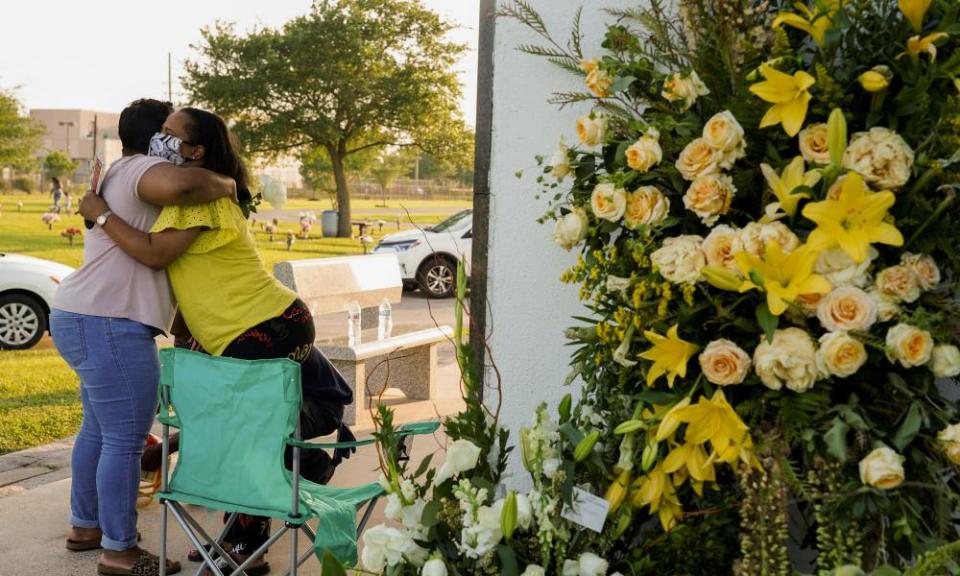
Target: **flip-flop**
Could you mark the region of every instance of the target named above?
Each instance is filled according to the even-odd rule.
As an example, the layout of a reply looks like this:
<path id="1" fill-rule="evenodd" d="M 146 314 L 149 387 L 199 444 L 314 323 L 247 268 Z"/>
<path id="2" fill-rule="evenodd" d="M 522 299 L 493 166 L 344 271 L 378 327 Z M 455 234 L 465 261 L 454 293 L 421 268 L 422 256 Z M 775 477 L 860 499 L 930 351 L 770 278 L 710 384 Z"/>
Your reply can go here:
<path id="1" fill-rule="evenodd" d="M 101 539 L 79 540 L 75 540 L 68 538 L 65 541 L 65 547 L 68 551 L 77 552 L 96 550 L 101 548 Z M 137 535 L 137 540 L 138 542 L 142 540 L 142 535 L 138 530 Z"/>
<path id="2" fill-rule="evenodd" d="M 105 565 L 101 563 L 97 563 L 97 572 L 98 576 L 155 576 L 159 575 L 159 557 L 142 550 L 139 555 L 130 568 L 118 568 Z M 166 564 L 167 568 L 165 573 L 173 575 L 180 572 L 182 568 L 179 562 L 168 560 Z"/>
<path id="3" fill-rule="evenodd" d="M 253 567 L 247 568 L 243 571 L 249 576 L 263 576 L 269 573 L 271 569 L 270 563 L 265 561 L 263 564 Z M 222 559 L 217 559 L 216 562 L 218 568 L 222 571 L 230 570 L 232 569 L 226 561 Z M 208 567 L 204 567 L 204 569 L 200 574 L 203 576 L 209 576 L 211 573 Z M 239 564 L 243 563 L 234 555 L 234 560 Z"/>

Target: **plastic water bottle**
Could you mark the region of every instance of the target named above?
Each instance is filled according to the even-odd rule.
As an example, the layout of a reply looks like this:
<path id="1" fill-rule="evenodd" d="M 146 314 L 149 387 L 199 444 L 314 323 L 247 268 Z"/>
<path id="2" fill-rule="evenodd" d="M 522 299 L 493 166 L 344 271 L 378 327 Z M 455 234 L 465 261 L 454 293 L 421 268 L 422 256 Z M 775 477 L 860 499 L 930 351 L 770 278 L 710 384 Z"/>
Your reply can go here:
<path id="1" fill-rule="evenodd" d="M 378 324 L 378 340 L 383 340 L 391 337 L 392 329 L 392 309 L 388 298 L 384 298 L 379 305 Z"/>
<path id="2" fill-rule="evenodd" d="M 356 346 L 362 343 L 362 332 L 361 309 L 357 300 L 350 303 L 348 310 L 348 346 Z"/>

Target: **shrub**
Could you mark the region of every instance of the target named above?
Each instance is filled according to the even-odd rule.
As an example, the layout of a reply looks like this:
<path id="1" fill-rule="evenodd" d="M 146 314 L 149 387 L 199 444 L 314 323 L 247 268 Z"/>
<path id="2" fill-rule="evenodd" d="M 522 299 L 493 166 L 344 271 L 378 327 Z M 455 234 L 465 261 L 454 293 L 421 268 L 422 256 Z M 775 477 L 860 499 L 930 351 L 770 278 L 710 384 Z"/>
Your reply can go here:
<path id="1" fill-rule="evenodd" d="M 12 186 L 13 190 L 21 191 L 23 192 L 30 193 L 33 186 L 33 182 L 30 178 L 23 176 L 17 176 L 12 181 Z"/>

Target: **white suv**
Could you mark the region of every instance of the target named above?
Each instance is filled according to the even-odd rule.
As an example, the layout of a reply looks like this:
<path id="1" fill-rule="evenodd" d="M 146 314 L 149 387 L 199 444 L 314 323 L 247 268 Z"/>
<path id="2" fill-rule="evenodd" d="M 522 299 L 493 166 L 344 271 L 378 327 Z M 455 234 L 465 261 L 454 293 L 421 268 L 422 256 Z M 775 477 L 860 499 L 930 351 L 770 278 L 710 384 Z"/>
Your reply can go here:
<path id="1" fill-rule="evenodd" d="M 74 270 L 70 267 L 51 261 L 20 255 L 0 253 L 0 350 L 8 349 L 13 350 L 30 348 L 40 340 L 48 329 L 48 322 L 54 294 L 57 287 L 64 278 Z"/>
<path id="2" fill-rule="evenodd" d="M 373 253 L 396 253 L 405 288 L 409 290 L 419 287 L 426 296 L 433 298 L 444 298 L 452 296 L 455 291 L 457 263 L 462 259 L 466 261 L 469 269 L 472 241 L 472 210 L 464 210 L 431 227 L 402 231 L 384 236 L 375 248 Z"/>

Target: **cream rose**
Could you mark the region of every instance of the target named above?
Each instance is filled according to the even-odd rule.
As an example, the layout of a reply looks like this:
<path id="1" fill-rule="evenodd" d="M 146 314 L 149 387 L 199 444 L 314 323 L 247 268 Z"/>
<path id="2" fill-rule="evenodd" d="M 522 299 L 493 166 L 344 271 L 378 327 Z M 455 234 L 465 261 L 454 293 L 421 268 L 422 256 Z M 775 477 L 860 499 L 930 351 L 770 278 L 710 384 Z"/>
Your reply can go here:
<path id="1" fill-rule="evenodd" d="M 520 576 L 545 576 L 546 574 L 544 568 L 539 565 L 533 564 L 529 564 L 521 574 Z"/>
<path id="2" fill-rule="evenodd" d="M 702 250 L 709 266 L 723 267 L 739 275 L 740 271 L 735 260 L 735 255 L 744 249 L 740 237 L 740 231 L 728 225 L 722 224 L 713 227 L 702 243 Z"/>
<path id="3" fill-rule="evenodd" d="M 749 372 L 751 367 L 751 360 L 748 354 L 733 342 L 725 339 L 719 339 L 709 343 L 700 354 L 698 358 L 702 372 L 707 380 L 715 385 L 724 386 L 742 383 Z"/>
<path id="4" fill-rule="evenodd" d="M 675 164 L 682 177 L 691 182 L 699 177 L 717 173 L 720 169 L 720 163 L 723 159 L 722 153 L 713 147 L 703 138 L 698 138 L 687 145 L 680 154 Z"/>
<path id="5" fill-rule="evenodd" d="M 746 143 L 744 139 L 744 130 L 732 113 L 728 110 L 715 115 L 705 124 L 702 135 L 703 139 L 723 155 L 719 166 L 724 169 L 730 169 L 737 160 L 745 156 Z"/>
<path id="6" fill-rule="evenodd" d="M 809 163 L 825 166 L 831 163 L 829 148 L 828 127 L 827 123 L 819 123 L 808 126 L 799 133 L 799 146 L 801 154 L 805 161 Z"/>
<path id="7" fill-rule="evenodd" d="M 858 463 L 861 483 L 883 490 L 887 490 L 895 488 L 903 482 L 905 475 L 903 465 L 904 457 L 887 447 L 882 447 L 874 450 Z"/>
<path id="8" fill-rule="evenodd" d="M 845 180 L 846 176 L 845 174 L 837 178 L 837 179 L 830 187 L 827 192 L 826 197 L 827 200 L 839 200 L 843 190 L 843 184 Z"/>
<path id="9" fill-rule="evenodd" d="M 776 330 L 771 344 L 764 335 L 754 352 L 753 361 L 755 371 L 765 386 L 773 390 L 780 390 L 784 386 L 796 392 L 805 392 L 813 386 L 819 375 L 817 363 L 817 352 L 814 342 L 808 333 L 799 328 L 791 327 Z"/>
<path id="10" fill-rule="evenodd" d="M 659 133 L 655 128 L 650 128 L 645 135 L 642 136 L 626 150 L 626 158 L 628 166 L 632 169 L 642 173 L 646 173 L 654 166 L 658 164 L 662 161 L 663 152 L 659 142 Z"/>
<path id="11" fill-rule="evenodd" d="M 681 76 L 678 72 L 673 74 L 665 80 L 661 96 L 665 99 L 672 102 L 683 101 L 685 110 L 693 106 L 693 105 L 700 96 L 710 95 L 710 91 L 703 83 L 695 71 L 692 71 L 690 75 L 686 77 Z"/>
<path id="12" fill-rule="evenodd" d="M 572 172 L 569 155 L 569 150 L 561 144 L 551 157 L 550 164 L 551 167 L 550 174 L 559 182 Z"/>
<path id="13" fill-rule="evenodd" d="M 579 140 L 582 144 L 592 147 L 602 143 L 605 137 L 607 128 L 607 118 L 601 115 L 589 114 L 579 118 L 576 125 L 576 129 Z"/>
<path id="14" fill-rule="evenodd" d="M 960 375 L 960 350 L 957 346 L 944 344 L 935 346 L 932 352 L 931 370 L 937 378 L 954 378 Z"/>
<path id="15" fill-rule="evenodd" d="M 720 217 L 728 212 L 736 192 L 732 177 L 722 175 L 708 175 L 699 177 L 692 182 L 683 198 L 685 207 L 699 216 L 705 225 L 712 226 Z"/>
<path id="16" fill-rule="evenodd" d="M 885 127 L 875 127 L 866 132 L 854 134 L 843 158 L 843 167 L 860 174 L 871 187 L 882 190 L 896 189 L 905 185 L 911 177 L 914 160 L 914 152 L 899 134 Z"/>
<path id="17" fill-rule="evenodd" d="M 908 266 L 901 264 L 884 269 L 879 272 L 876 277 L 876 285 L 879 290 L 886 295 L 894 297 L 903 302 L 911 303 L 917 300 L 921 293 L 920 286 L 917 278 L 913 271 Z"/>
<path id="18" fill-rule="evenodd" d="M 895 318 L 900 314 L 901 310 L 899 305 L 899 301 L 896 297 L 888 295 L 880 291 L 874 286 L 868 290 L 868 294 L 874 301 L 877 307 L 878 313 L 878 320 L 882 322 L 886 322 Z"/>
<path id="19" fill-rule="evenodd" d="M 932 257 L 927 255 L 908 253 L 904 253 L 901 258 L 901 264 L 907 267 L 913 274 L 920 288 L 925 291 L 929 291 L 935 289 L 941 280 L 941 274 L 938 265 Z"/>
<path id="20" fill-rule="evenodd" d="M 424 564 L 421 570 L 420 576 L 448 576 L 448 571 L 445 564 L 441 558 L 432 558 Z"/>
<path id="21" fill-rule="evenodd" d="M 877 305 L 870 296 L 861 289 L 853 286 L 842 286 L 833 290 L 822 299 L 818 307 L 817 316 L 822 326 L 829 331 L 867 331 L 877 320 Z"/>
<path id="22" fill-rule="evenodd" d="M 816 316 L 819 306 L 825 295 L 823 294 L 815 293 L 813 294 L 806 294 L 798 296 L 794 303 L 799 306 L 804 316 L 810 318 Z"/>
<path id="23" fill-rule="evenodd" d="M 951 462 L 955 464 L 960 464 L 960 424 L 951 424 L 938 433 L 938 439 L 946 455 Z"/>
<path id="24" fill-rule="evenodd" d="M 934 347 L 934 343 L 930 333 L 914 326 L 903 323 L 900 323 L 888 330 L 886 337 L 886 356 L 892 362 L 899 362 L 903 367 L 908 368 L 924 365 L 930 361 Z"/>
<path id="25" fill-rule="evenodd" d="M 862 262 L 858 264 L 843 250 L 839 246 L 821 251 L 818 255 L 814 270 L 818 274 L 824 277 L 833 287 L 847 286 L 866 287 L 870 280 L 868 271 L 873 261 L 879 254 L 876 249 L 871 247 L 867 258 Z"/>
<path id="26" fill-rule="evenodd" d="M 554 227 L 553 238 L 556 243 L 568 251 L 581 242 L 586 236 L 588 228 L 588 218 L 586 212 L 579 208 L 575 208 L 557 221 Z"/>
<path id="27" fill-rule="evenodd" d="M 842 378 L 848 377 L 856 373 L 866 362 L 868 358 L 866 349 L 862 342 L 850 336 L 845 332 L 830 332 L 821 336 L 819 340 L 819 347 L 817 355 L 818 363 L 822 373 Z"/>
<path id="28" fill-rule="evenodd" d="M 744 251 L 759 257 L 763 255 L 767 243 L 773 241 L 779 244 L 783 253 L 788 254 L 800 246 L 800 239 L 783 222 L 775 221 L 763 224 L 755 222 L 748 223 L 740 232 L 740 238 Z"/>
<path id="29" fill-rule="evenodd" d="M 623 217 L 625 225 L 629 228 L 635 229 L 642 225 L 648 226 L 660 223 L 668 216 L 670 205 L 668 198 L 653 186 L 643 186 L 627 194 L 625 212 Z"/>
<path id="30" fill-rule="evenodd" d="M 677 283 L 695 284 L 699 278 L 701 271 L 706 264 L 705 257 L 701 249 L 702 237 L 694 235 L 684 235 L 665 239 L 661 247 L 652 253 L 650 257 L 652 262 L 662 276 L 670 282 Z"/>
<path id="31" fill-rule="evenodd" d="M 597 97 L 602 98 L 609 96 L 609 91 L 614 82 L 613 77 L 607 72 L 597 66 L 586 75 L 585 83 L 589 90 Z"/>
<path id="32" fill-rule="evenodd" d="M 624 189 L 616 187 L 613 183 L 601 183 L 596 186 L 591 196 L 591 207 L 594 214 L 598 218 L 614 222 L 618 222 L 624 214 L 626 207 L 626 193 Z"/>
<path id="33" fill-rule="evenodd" d="M 586 74 L 589 74 L 594 71 L 598 68 L 600 63 L 599 59 L 595 58 L 589 59 L 582 59 L 579 65 L 580 69 Z"/>

